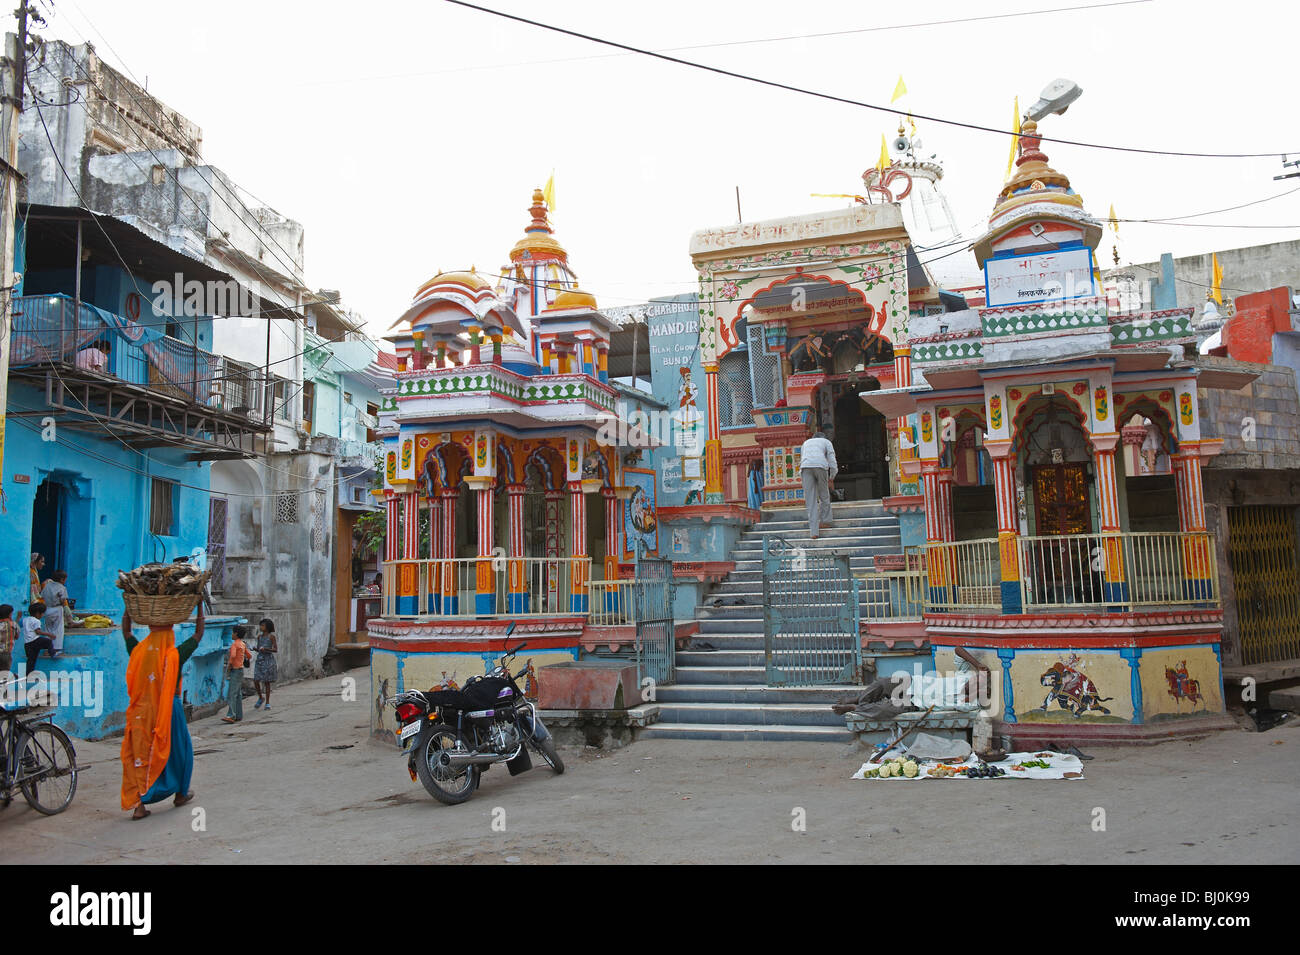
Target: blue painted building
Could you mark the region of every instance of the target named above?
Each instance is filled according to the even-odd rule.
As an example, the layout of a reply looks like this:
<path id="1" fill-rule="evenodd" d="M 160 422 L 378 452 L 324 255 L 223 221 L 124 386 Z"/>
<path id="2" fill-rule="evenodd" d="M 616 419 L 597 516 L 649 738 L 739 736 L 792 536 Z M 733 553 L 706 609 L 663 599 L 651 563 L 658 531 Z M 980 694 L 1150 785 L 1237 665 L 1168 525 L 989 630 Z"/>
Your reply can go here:
<path id="1" fill-rule="evenodd" d="M 78 210 L 31 206 L 18 239 L 19 296 L 15 299 L 4 465 L 5 512 L 0 516 L 0 600 L 25 613 L 29 602 L 28 555 L 44 555 L 43 579 L 62 568 L 78 616 L 97 611 L 118 622 L 123 607 L 116 572 L 147 562 L 206 555 L 211 461 L 252 455 L 258 450 L 266 425 L 242 412 L 220 407 L 226 361 L 211 351 L 213 317 L 180 307 L 156 290 L 184 281 L 223 283 L 230 277 L 156 242 L 119 220 Z M 58 719 L 72 733 L 96 739 L 121 728 L 125 706 L 125 652 L 118 632 L 69 629 L 59 659 L 42 658 L 38 667 L 52 682 L 72 680 L 89 692 L 102 679 L 103 705 L 59 706 Z M 235 617 L 214 618 L 201 650 L 186 667 L 187 702 L 200 707 L 220 698 L 221 647 L 228 646 Z"/>

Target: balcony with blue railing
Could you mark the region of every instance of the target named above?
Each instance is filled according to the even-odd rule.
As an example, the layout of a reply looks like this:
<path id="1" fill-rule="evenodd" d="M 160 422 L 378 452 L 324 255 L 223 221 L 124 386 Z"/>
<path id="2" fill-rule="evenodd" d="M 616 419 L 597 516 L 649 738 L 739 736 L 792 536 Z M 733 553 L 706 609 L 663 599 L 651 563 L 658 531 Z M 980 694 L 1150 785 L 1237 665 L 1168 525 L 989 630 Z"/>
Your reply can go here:
<path id="1" fill-rule="evenodd" d="M 194 344 L 162 333 L 156 325 L 140 323 L 62 294 L 17 296 L 13 303 L 13 340 L 9 364 L 17 371 L 44 372 L 71 379 L 97 376 L 143 387 L 155 393 L 258 420 L 262 417 L 266 389 L 262 370 L 199 348 Z"/>

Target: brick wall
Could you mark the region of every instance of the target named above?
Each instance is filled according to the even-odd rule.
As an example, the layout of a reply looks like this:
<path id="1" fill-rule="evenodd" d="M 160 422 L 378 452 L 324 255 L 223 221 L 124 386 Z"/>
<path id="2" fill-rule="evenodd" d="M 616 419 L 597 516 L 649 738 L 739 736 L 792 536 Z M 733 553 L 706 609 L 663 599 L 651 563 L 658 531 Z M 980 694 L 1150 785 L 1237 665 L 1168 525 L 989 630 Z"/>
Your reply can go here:
<path id="1" fill-rule="evenodd" d="M 1300 396 L 1297 392 L 1296 373 L 1288 367 L 1275 365 L 1256 366 L 1261 374 L 1254 382 L 1239 391 L 1201 390 L 1199 401 L 1203 434 L 1224 439 L 1222 454 L 1210 461 L 1209 468 L 1218 471 L 1242 469 L 1300 469 Z"/>

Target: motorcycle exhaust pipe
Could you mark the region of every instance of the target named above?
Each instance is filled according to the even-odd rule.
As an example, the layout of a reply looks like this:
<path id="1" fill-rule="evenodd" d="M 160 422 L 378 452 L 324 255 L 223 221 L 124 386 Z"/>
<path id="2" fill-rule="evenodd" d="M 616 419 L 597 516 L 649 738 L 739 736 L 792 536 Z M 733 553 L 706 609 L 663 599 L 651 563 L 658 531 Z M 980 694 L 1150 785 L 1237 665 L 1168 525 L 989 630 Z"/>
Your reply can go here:
<path id="1" fill-rule="evenodd" d="M 461 769 L 471 765 L 476 766 L 491 764 L 503 760 L 503 756 L 491 754 L 449 753 L 444 751 L 439 758 L 440 764 L 451 769 Z"/>

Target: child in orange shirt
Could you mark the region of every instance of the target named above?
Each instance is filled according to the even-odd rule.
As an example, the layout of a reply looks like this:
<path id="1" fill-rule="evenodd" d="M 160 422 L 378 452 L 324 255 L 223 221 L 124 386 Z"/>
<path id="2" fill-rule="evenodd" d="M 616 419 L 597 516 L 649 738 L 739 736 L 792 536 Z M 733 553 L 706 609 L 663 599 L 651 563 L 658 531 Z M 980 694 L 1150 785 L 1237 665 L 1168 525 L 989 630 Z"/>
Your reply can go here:
<path id="1" fill-rule="evenodd" d="M 233 639 L 226 666 L 226 675 L 228 682 L 228 714 L 222 718 L 224 723 L 233 723 L 241 721 L 243 716 L 242 703 L 243 673 L 250 655 L 245 639 L 246 627 L 236 626 L 233 632 Z"/>

